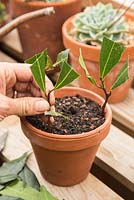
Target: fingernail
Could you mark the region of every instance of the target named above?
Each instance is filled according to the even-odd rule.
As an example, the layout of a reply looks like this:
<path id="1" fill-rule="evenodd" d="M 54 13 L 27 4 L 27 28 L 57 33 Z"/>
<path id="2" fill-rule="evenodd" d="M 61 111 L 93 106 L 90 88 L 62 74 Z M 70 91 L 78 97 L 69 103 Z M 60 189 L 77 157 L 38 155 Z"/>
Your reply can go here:
<path id="1" fill-rule="evenodd" d="M 37 112 L 43 112 L 50 109 L 48 108 L 50 107 L 48 102 L 44 100 L 45 101 L 39 101 L 35 102 L 35 108 Z"/>

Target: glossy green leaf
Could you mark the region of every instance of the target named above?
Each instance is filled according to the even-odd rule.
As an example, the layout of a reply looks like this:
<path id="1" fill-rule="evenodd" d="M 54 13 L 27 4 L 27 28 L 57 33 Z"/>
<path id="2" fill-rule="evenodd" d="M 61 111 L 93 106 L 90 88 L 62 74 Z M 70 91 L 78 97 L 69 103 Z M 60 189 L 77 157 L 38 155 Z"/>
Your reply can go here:
<path id="1" fill-rule="evenodd" d="M 35 60 L 33 64 L 30 66 L 32 67 L 30 67 L 35 80 L 40 89 L 45 93 L 46 89 L 45 84 L 45 68 L 47 64 L 47 51 L 43 51 L 40 55 L 39 58 L 36 54 L 34 59 L 34 57 L 33 56 L 33 61 L 35 58 Z"/>
<path id="2" fill-rule="evenodd" d="M 45 111 L 44 115 L 45 114 L 47 116 L 53 116 L 62 117 L 66 119 L 68 119 L 70 118 L 58 112 L 52 111 Z"/>
<path id="3" fill-rule="evenodd" d="M 63 87 L 69 84 L 77 78 L 79 77 L 79 74 L 75 71 L 74 70 L 68 63 L 64 62 L 62 66 L 59 78 L 54 88 L 55 90 Z"/>
<path id="4" fill-rule="evenodd" d="M 111 90 L 115 89 L 116 88 L 122 84 L 127 80 L 129 79 L 128 72 L 128 59 L 125 64 L 121 69 L 116 78 L 111 88 Z"/>
<path id="5" fill-rule="evenodd" d="M 67 50 L 62 51 L 57 55 L 57 59 L 55 64 L 54 65 L 54 66 L 61 65 L 62 66 L 64 62 L 67 62 L 69 53 L 69 49 L 65 49 Z"/>
<path id="6" fill-rule="evenodd" d="M 40 200 L 56 200 L 56 198 L 50 194 L 44 186 L 41 186 L 40 191 Z"/>
<path id="7" fill-rule="evenodd" d="M 22 198 L 24 200 L 40 200 L 40 192 L 35 189 L 24 184 L 23 182 L 19 181 L 15 181 L 13 182 L 7 186 L 2 190 L 1 189 L 0 194 L 12 197 Z"/>
<path id="8" fill-rule="evenodd" d="M 91 76 L 90 75 L 88 71 L 84 62 L 81 49 L 80 50 L 79 62 L 84 71 L 87 78 L 91 83 L 95 85 L 96 84 L 96 80 Z"/>
<path id="9" fill-rule="evenodd" d="M 25 63 L 29 64 L 33 64 L 37 59 L 38 58 L 42 55 L 43 52 L 47 52 L 47 50 L 44 50 L 44 51 L 34 55 L 34 56 L 31 57 L 24 61 Z"/>
<path id="10" fill-rule="evenodd" d="M 23 169 L 23 168 L 27 159 L 28 155 L 27 153 L 24 153 L 22 156 L 14 160 L 4 163 L 0 168 L 0 182 L 1 180 L 0 184 L 4 182 L 4 183 L 11 181 L 11 176 L 13 181 L 13 175 L 15 180 L 16 175 Z M 6 178 L 6 182 L 5 181 Z"/>
<path id="11" fill-rule="evenodd" d="M 36 189 L 39 190 L 40 186 L 38 181 L 35 175 L 28 167 L 29 166 L 25 166 L 21 172 L 20 171 L 19 176 L 23 182 L 27 185 Z"/>
<path id="12" fill-rule="evenodd" d="M 120 44 L 113 41 L 105 37 L 104 37 L 101 49 L 100 58 L 100 75 L 103 80 L 105 77 L 119 61 L 123 52 L 125 49 L 125 47 Z"/>

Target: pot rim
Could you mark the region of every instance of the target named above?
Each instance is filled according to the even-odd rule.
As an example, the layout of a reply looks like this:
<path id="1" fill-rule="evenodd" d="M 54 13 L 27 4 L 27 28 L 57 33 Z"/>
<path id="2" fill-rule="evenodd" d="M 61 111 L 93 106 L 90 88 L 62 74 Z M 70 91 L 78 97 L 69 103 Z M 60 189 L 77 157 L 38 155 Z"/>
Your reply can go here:
<path id="1" fill-rule="evenodd" d="M 58 6 L 67 5 L 74 2 L 79 1 L 77 0 L 67 0 L 59 2 L 44 2 L 40 1 L 28 2 L 23 2 L 23 0 L 14 0 L 19 3 L 24 3 L 28 5 L 29 6 L 31 6 L 36 7 L 37 5 L 40 6 L 49 6 L 47 7 L 54 6 Z"/>
<path id="2" fill-rule="evenodd" d="M 87 137 L 89 137 L 89 133 L 91 137 L 93 137 L 97 134 L 100 134 L 102 130 L 106 129 L 109 125 L 109 121 L 110 123 L 112 119 L 112 112 L 110 107 L 108 103 L 106 106 L 105 115 L 105 121 L 102 125 L 95 129 L 91 131 L 78 134 L 72 135 L 62 135 L 49 133 L 36 128 L 32 125 L 26 120 L 26 117 L 21 117 L 22 124 L 23 122 L 27 128 L 29 128 L 35 133 L 39 136 L 44 138 L 50 138 L 56 140 L 60 140 L 61 138 L 62 142 L 64 140 L 78 140 L 83 138 L 84 140 Z M 102 97 L 93 92 L 89 90 L 84 89 L 75 87 L 65 87 L 60 89 L 61 90 L 76 90 L 77 88 L 77 91 L 84 91 L 91 94 L 91 96 L 93 96 L 97 98 L 103 105 L 104 99 Z M 59 91 L 58 89 L 57 93 Z M 99 103 L 96 101 L 95 101 L 95 102 Z"/>
<path id="3" fill-rule="evenodd" d="M 64 23 L 62 27 L 62 32 L 63 42 L 65 47 L 71 50 L 70 46 L 73 46 L 78 47 L 74 49 L 76 50 L 72 50 L 73 54 L 78 56 L 78 51 L 81 47 L 83 53 L 83 57 L 88 60 L 89 59 L 96 61 L 96 57 L 97 57 L 97 60 L 99 60 L 99 57 L 101 46 L 96 46 L 88 45 L 78 41 L 71 37 L 68 33 L 68 27 L 71 28 L 68 26 L 73 26 L 72 21 L 73 19 L 78 13 L 68 18 Z M 134 49 L 134 45 L 125 45 L 126 48 L 121 58 L 122 61 L 126 60 L 126 58 L 134 59 L 133 53 Z M 134 14 L 133 16 L 127 12 L 126 17 L 131 19 L 132 21 L 132 16 L 134 20 Z M 97 54 L 97 56 L 94 56 L 93 54 Z M 91 53 L 92 55 L 90 55 Z"/>

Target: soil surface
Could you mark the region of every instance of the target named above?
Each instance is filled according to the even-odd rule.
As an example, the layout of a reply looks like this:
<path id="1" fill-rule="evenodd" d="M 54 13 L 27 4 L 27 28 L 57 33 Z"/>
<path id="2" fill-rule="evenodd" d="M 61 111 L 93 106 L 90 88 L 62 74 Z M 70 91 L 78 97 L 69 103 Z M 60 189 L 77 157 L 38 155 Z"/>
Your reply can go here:
<path id="1" fill-rule="evenodd" d="M 31 116 L 27 117 L 27 119 L 31 124 L 37 128 L 47 132 L 51 132 L 51 133 L 63 135 L 78 134 L 90 131 L 98 127 L 102 124 L 104 123 L 105 119 L 103 113 L 102 115 L 102 110 L 100 105 L 95 102 L 81 96 L 77 95 L 72 97 L 68 96 L 61 98 L 62 99 L 57 98 L 55 104 L 56 111 L 61 113 L 66 116 L 68 116 L 68 120 L 62 117 L 54 117 L 54 122 L 51 126 L 49 131 L 48 124 L 42 121 L 41 116 L 37 115 L 35 116 Z"/>

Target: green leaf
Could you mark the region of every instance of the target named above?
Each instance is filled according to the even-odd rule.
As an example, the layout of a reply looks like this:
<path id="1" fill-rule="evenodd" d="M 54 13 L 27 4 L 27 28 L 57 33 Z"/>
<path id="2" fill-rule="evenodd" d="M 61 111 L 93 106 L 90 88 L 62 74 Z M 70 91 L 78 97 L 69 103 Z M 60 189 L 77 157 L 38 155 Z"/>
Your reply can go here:
<path id="1" fill-rule="evenodd" d="M 35 175 L 28 167 L 29 166 L 25 166 L 21 172 L 20 171 L 19 176 L 24 183 L 29 186 L 38 190 L 39 190 L 40 186 L 38 181 Z"/>
<path id="2" fill-rule="evenodd" d="M 7 196 L 0 196 L 0 200 L 21 200 L 23 199 L 11 197 Z"/>
<path id="3" fill-rule="evenodd" d="M 12 182 L 12 183 L 7 186 L 2 190 L 1 189 L 0 194 L 12 197 L 22 198 L 24 200 L 40 200 L 40 192 L 33 188 L 26 185 L 22 182 L 17 180 L 17 181 Z"/>
<path id="4" fill-rule="evenodd" d="M 11 176 L 13 181 L 13 175 L 15 180 L 15 175 L 17 175 L 23 168 L 27 159 L 28 155 L 27 153 L 24 153 L 22 156 L 14 160 L 4 163 L 0 168 L 0 182 L 1 180 L 0 184 L 4 182 L 5 183 L 10 181 L 11 181 Z M 5 182 L 5 178 L 7 181 Z"/>
<path id="5" fill-rule="evenodd" d="M 11 181 L 16 179 L 17 178 L 17 174 L 10 174 L 6 175 L 0 175 L 0 184 L 4 184 Z"/>
<path id="6" fill-rule="evenodd" d="M 40 89 L 45 93 L 46 90 L 45 85 L 45 68 L 47 64 L 47 51 L 43 51 L 40 55 L 40 56 L 35 55 L 35 59 L 34 57 L 31 59 L 35 60 L 33 64 L 32 64 L 30 68 L 31 68 L 32 73 L 35 80 Z"/>
<path id="7" fill-rule="evenodd" d="M 67 50 L 62 51 L 57 55 L 57 59 L 55 64 L 53 66 L 61 65 L 62 66 L 64 62 L 67 62 L 69 53 L 69 49 L 65 49 Z"/>
<path id="8" fill-rule="evenodd" d="M 0 190 L 4 188 L 5 186 L 4 185 L 0 185 Z"/>
<path id="9" fill-rule="evenodd" d="M 38 58 L 42 55 L 42 53 L 46 51 L 47 53 L 47 50 L 44 50 L 44 51 L 37 54 L 36 54 L 30 58 L 26 59 L 28 60 L 23 61 L 28 64 L 33 64 L 36 60 Z"/>
<path id="10" fill-rule="evenodd" d="M 53 116 L 62 117 L 66 119 L 68 119 L 70 118 L 58 112 L 52 111 L 45 111 L 44 115 L 45 114 L 47 116 Z"/>
<path id="11" fill-rule="evenodd" d="M 55 67 L 53 67 L 53 63 L 50 57 L 50 56 L 47 55 L 47 59 L 46 70 L 51 70 Z"/>
<path id="12" fill-rule="evenodd" d="M 113 41 L 105 37 L 104 37 L 101 49 L 100 58 L 100 75 L 103 80 L 105 77 L 119 61 L 123 52 L 125 49 L 125 47 L 120 44 Z"/>
<path id="13" fill-rule="evenodd" d="M 50 194 L 44 186 L 41 186 L 40 191 L 40 200 L 56 200 L 56 198 Z"/>
<path id="14" fill-rule="evenodd" d="M 126 81 L 127 80 L 129 79 L 128 72 L 128 59 L 125 64 L 121 69 L 116 78 L 111 88 L 111 90 L 115 89 L 116 88 Z"/>
<path id="15" fill-rule="evenodd" d="M 81 49 L 80 50 L 79 62 L 84 71 L 87 78 L 91 83 L 95 85 L 96 84 L 96 80 L 91 76 L 90 75 L 88 71 L 84 62 Z"/>
<path id="16" fill-rule="evenodd" d="M 54 88 L 55 90 L 63 87 L 69 84 L 77 78 L 79 77 L 79 74 L 75 71 L 74 70 L 68 63 L 64 62 L 61 70 L 59 78 Z"/>

